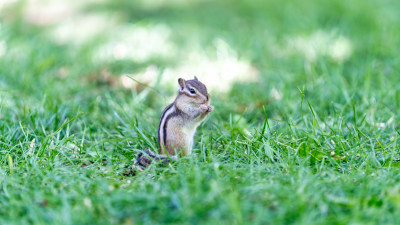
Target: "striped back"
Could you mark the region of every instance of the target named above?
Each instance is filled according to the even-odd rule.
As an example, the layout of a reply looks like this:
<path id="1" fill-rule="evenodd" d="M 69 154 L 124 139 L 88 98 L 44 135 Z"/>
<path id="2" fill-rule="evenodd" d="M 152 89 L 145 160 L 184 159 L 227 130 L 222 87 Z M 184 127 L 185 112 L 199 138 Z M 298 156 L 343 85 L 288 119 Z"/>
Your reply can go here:
<path id="1" fill-rule="evenodd" d="M 176 110 L 173 102 L 172 104 L 168 105 L 163 111 L 161 116 L 158 128 L 158 143 L 161 153 L 165 153 L 166 141 L 166 136 L 167 122 L 171 117 L 176 115 Z"/>

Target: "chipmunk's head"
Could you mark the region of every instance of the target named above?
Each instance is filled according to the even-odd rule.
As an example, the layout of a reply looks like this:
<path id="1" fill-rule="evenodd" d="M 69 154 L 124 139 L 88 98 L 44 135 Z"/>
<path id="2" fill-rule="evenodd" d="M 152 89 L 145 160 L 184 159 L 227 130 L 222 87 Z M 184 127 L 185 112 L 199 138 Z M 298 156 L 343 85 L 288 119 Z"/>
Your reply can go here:
<path id="1" fill-rule="evenodd" d="M 207 106 L 210 102 L 210 96 L 208 93 L 207 88 L 203 83 L 198 80 L 196 76 L 195 76 L 193 80 L 186 80 L 182 78 L 179 78 L 178 81 L 179 86 L 178 88 L 179 96 L 180 100 L 181 100 L 187 103 L 196 107 L 197 107 L 202 104 L 207 104 Z"/>

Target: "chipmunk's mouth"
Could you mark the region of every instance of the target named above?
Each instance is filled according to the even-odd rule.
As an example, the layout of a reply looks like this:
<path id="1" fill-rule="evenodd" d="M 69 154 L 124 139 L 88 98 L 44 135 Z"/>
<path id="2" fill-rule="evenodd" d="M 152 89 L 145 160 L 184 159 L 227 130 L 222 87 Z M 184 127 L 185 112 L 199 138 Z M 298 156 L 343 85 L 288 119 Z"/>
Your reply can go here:
<path id="1" fill-rule="evenodd" d="M 200 104 L 203 104 L 208 106 L 209 104 L 208 98 L 207 100 L 203 101 L 204 102 Z"/>

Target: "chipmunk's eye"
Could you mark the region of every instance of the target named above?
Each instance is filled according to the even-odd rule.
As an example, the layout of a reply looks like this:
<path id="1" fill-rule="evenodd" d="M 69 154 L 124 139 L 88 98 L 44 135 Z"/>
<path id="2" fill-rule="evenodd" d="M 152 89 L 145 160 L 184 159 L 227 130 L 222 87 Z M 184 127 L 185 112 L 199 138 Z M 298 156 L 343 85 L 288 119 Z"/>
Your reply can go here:
<path id="1" fill-rule="evenodd" d="M 195 94 L 197 92 L 192 88 L 189 89 L 189 90 L 191 94 Z"/>

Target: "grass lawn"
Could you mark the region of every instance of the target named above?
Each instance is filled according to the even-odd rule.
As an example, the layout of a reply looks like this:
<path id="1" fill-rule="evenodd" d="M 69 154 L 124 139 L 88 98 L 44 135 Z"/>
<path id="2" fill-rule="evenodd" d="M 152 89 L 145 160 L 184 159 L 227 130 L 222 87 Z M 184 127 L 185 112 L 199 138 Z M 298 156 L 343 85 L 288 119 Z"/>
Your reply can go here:
<path id="1" fill-rule="evenodd" d="M 47 1 L 6 1 L 0 4 L 0 224 L 400 224 L 400 12 L 400 1 L 388 0 L 319 1 L 315 0 L 252 0 L 240 1 L 218 0 L 157 0 Z M 151 166 L 148 170 L 132 175 L 125 174 L 139 150 L 156 147 L 158 121 L 162 110 L 176 94 L 178 76 L 189 79 L 197 75 L 210 89 L 215 110 L 199 128 L 195 137 L 194 154 L 164 167 Z"/>

